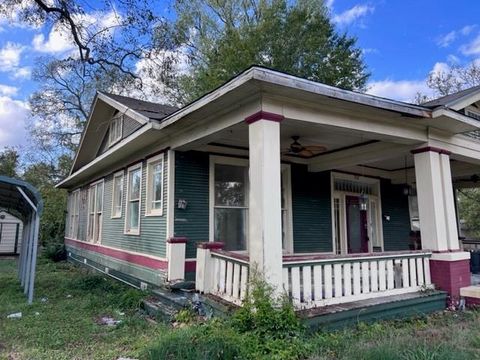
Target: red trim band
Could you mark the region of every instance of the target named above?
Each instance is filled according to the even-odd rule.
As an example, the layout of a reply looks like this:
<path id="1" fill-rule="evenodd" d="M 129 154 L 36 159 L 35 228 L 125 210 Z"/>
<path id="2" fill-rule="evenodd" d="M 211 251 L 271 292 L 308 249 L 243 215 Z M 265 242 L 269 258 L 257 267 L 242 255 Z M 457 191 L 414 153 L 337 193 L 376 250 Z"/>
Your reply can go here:
<path id="1" fill-rule="evenodd" d="M 256 113 L 249 116 L 244 119 L 247 124 L 251 124 L 257 121 L 262 120 L 266 120 L 270 121 L 279 122 L 283 121 L 286 118 L 282 115 L 264 111 L 260 111 Z"/>
<path id="2" fill-rule="evenodd" d="M 197 243 L 197 248 L 204 249 L 220 249 L 220 250 L 224 248 L 224 243 L 222 242 L 199 242 L 201 243 Z"/>
<path id="3" fill-rule="evenodd" d="M 117 259 L 142 266 L 153 269 L 158 270 L 168 270 L 168 263 L 166 260 L 154 259 L 150 257 L 138 254 L 134 254 L 126 252 L 121 250 L 113 249 L 93 244 L 66 238 L 64 243 L 74 247 L 81 248 L 111 257 Z"/>
<path id="4" fill-rule="evenodd" d="M 167 243 L 174 244 L 186 244 L 187 242 L 187 237 L 172 237 L 167 239 Z"/>
<path id="5" fill-rule="evenodd" d="M 428 146 L 426 147 L 410 150 L 412 154 L 416 154 L 426 152 L 436 152 L 440 154 L 450 155 L 451 153 L 450 151 L 443 149 L 435 147 Z"/>

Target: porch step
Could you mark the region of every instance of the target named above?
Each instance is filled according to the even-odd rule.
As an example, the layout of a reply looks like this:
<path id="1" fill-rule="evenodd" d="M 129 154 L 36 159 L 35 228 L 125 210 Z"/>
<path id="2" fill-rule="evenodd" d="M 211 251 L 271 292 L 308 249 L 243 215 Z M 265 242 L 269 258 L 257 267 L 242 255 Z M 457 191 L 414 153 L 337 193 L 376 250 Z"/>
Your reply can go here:
<path id="1" fill-rule="evenodd" d="M 466 304 L 468 306 L 473 306 L 477 307 L 480 306 L 480 286 L 478 285 L 471 285 L 473 286 L 464 287 L 460 289 L 460 295 L 461 297 L 465 298 Z"/>
<path id="2" fill-rule="evenodd" d="M 321 329 L 334 330 L 339 329 L 362 322 L 372 322 L 381 320 L 405 318 L 424 315 L 445 309 L 446 303 L 447 293 L 440 291 L 428 291 L 376 298 L 348 303 L 334 305 L 299 311 L 298 314 L 304 321 L 307 326 L 313 331 Z"/>
<path id="3" fill-rule="evenodd" d="M 158 288 L 153 290 L 152 291 L 152 297 L 143 301 L 144 308 L 149 315 L 165 322 L 171 322 L 178 311 L 190 306 L 192 302 L 192 298 L 195 293 L 181 290 L 173 290 L 171 291 L 167 289 Z"/>

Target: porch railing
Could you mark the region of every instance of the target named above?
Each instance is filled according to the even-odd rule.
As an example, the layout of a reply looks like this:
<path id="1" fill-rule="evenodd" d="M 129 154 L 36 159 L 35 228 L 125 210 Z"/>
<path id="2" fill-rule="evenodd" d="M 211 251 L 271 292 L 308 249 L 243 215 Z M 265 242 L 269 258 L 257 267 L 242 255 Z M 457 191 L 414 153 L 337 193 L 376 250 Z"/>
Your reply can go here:
<path id="1" fill-rule="evenodd" d="M 372 254 L 344 255 L 346 256 L 320 254 L 314 255 L 292 255 L 283 257 L 283 284 L 284 290 L 291 299 L 296 309 L 306 309 L 379 297 L 403 294 L 413 292 L 432 287 L 429 260 L 432 253 L 425 251 L 409 251 L 407 252 L 391 252 Z M 249 276 L 249 259 L 247 255 L 224 251 L 218 248 L 211 248 L 211 243 L 208 248 L 199 248 L 197 254 L 196 288 L 199 292 L 213 294 L 229 302 L 240 305 L 245 297 L 247 291 Z"/>
<path id="2" fill-rule="evenodd" d="M 294 256 L 284 257 L 283 270 L 283 278 L 284 290 L 288 293 L 296 309 L 304 309 L 367 299 L 384 296 L 395 295 L 418 291 L 424 288 L 432 287 L 431 282 L 429 259 L 432 253 L 423 251 L 385 253 L 378 254 L 337 256 Z"/>
<path id="3" fill-rule="evenodd" d="M 241 304 L 246 295 L 249 275 L 249 260 L 247 256 L 218 249 L 198 248 L 197 254 L 196 289 L 201 292 L 212 294 L 237 305 Z"/>

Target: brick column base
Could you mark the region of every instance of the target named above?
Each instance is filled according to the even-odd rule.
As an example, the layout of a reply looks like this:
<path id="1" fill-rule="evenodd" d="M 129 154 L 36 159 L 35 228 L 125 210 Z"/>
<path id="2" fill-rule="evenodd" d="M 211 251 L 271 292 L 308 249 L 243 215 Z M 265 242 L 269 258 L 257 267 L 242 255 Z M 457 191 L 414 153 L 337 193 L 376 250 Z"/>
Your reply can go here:
<path id="1" fill-rule="evenodd" d="M 448 292 L 452 300 L 457 300 L 460 296 L 460 288 L 470 286 L 471 282 L 470 265 L 470 259 L 454 260 L 436 260 L 432 258 L 430 262 L 431 280 L 437 289 Z"/>

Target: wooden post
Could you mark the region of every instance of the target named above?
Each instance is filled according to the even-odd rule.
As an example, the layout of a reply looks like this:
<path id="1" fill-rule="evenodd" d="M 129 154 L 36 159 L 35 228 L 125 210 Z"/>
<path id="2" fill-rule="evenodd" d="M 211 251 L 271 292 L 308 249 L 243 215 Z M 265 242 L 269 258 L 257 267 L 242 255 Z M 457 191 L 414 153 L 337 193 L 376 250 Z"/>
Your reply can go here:
<path id="1" fill-rule="evenodd" d="M 197 244 L 196 272 L 196 278 L 195 285 L 198 292 L 207 294 L 211 292 L 213 288 L 214 278 L 214 272 L 215 270 L 212 262 L 211 253 L 211 249 L 223 249 L 224 244 L 220 242 L 204 242 Z"/>
<path id="2" fill-rule="evenodd" d="M 167 281 L 184 280 L 185 276 L 185 257 L 187 238 L 185 237 L 172 237 L 167 239 L 166 250 L 168 264 L 167 275 Z"/>

